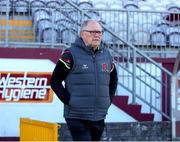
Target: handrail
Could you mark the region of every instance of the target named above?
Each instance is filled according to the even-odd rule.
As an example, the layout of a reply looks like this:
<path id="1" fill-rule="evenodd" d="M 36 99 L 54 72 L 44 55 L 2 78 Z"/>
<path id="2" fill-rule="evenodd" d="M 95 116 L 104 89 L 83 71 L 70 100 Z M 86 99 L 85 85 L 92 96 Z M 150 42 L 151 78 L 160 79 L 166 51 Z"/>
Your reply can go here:
<path id="1" fill-rule="evenodd" d="M 177 132 L 176 127 L 176 122 L 179 121 L 179 118 L 177 121 L 177 118 L 176 117 L 180 114 L 176 112 L 180 112 L 178 111 L 177 110 L 177 105 L 176 107 L 177 95 L 178 95 L 177 92 L 177 74 L 180 70 L 180 48 L 177 56 L 176 59 L 174 66 L 172 79 L 171 77 L 171 88 L 172 104 L 172 108 L 171 112 L 172 118 L 172 138 L 176 138 L 177 137 L 176 134 L 177 133 L 176 130 Z"/>
<path id="2" fill-rule="evenodd" d="M 176 74 L 180 69 L 180 49 L 179 49 L 176 59 L 173 70 L 173 75 L 177 75 Z"/>

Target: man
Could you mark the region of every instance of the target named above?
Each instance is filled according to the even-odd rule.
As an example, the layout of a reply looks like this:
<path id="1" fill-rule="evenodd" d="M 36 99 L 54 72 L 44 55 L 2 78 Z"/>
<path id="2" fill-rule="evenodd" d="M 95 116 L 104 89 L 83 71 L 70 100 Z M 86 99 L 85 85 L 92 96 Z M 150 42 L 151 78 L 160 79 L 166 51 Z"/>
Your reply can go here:
<path id="1" fill-rule="evenodd" d="M 76 39 L 75 43 L 69 49 L 65 50 L 58 62 L 53 72 L 51 79 L 51 86 L 54 91 L 58 97 L 64 104 L 64 115 L 65 119 L 74 141 L 100 141 L 104 128 L 104 120 L 115 93 L 117 86 L 117 72 L 115 66 L 112 61 L 112 58 L 108 50 L 100 46 L 101 41 L 103 32 L 101 25 L 95 20 L 90 19 L 85 21 L 82 25 L 80 33 L 80 37 Z M 62 84 L 62 81 L 65 81 L 65 88 Z"/>

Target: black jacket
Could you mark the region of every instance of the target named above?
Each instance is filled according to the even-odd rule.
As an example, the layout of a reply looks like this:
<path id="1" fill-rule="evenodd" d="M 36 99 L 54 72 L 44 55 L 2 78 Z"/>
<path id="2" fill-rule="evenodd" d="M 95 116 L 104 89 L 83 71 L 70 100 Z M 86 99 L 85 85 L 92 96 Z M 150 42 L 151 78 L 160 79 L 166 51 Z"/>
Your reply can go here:
<path id="1" fill-rule="evenodd" d="M 69 93 L 66 89 L 62 84 L 62 81 L 66 79 L 69 73 L 71 73 L 74 63 L 71 52 L 67 49 L 62 55 L 57 64 L 53 72 L 51 79 L 51 86 L 54 91 L 58 97 L 64 104 L 69 105 L 70 94 Z M 118 81 L 116 68 L 114 64 L 112 64 L 111 67 L 109 83 L 109 95 L 111 102 L 113 98 L 114 97 L 117 86 L 117 81 Z M 80 39 L 78 39 L 75 44 L 76 46 L 80 46 L 77 44 L 82 43 L 79 45 L 83 44 L 82 40 Z M 97 52 L 101 52 L 102 49 L 100 48 L 95 51 L 94 52 L 95 55 Z M 85 47 L 86 50 L 89 47 Z M 74 46 L 73 48 L 75 48 Z"/>

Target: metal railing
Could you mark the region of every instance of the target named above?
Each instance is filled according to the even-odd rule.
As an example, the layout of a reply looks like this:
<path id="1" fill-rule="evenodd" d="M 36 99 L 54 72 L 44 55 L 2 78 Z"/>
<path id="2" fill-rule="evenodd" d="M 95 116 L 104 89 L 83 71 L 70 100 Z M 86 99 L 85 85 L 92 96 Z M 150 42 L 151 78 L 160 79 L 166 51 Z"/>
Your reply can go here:
<path id="1" fill-rule="evenodd" d="M 171 88 L 172 102 L 172 112 L 171 110 L 172 116 L 172 138 L 174 139 L 178 137 L 180 137 L 178 130 L 178 128 L 180 125 L 180 97 L 180 49 L 176 58 L 175 65 L 174 63 L 173 75 L 171 79 L 171 86 L 172 90 Z"/>

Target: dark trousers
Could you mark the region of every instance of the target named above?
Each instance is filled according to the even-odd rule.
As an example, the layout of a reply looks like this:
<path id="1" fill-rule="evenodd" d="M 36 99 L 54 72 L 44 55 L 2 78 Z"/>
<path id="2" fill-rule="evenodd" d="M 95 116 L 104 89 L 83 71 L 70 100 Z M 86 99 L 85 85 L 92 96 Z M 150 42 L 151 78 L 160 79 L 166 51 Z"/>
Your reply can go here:
<path id="1" fill-rule="evenodd" d="M 104 120 L 97 121 L 93 121 L 77 119 L 66 119 L 66 122 L 69 129 L 72 137 L 73 139 L 73 141 L 100 141 L 104 128 L 105 125 Z"/>

